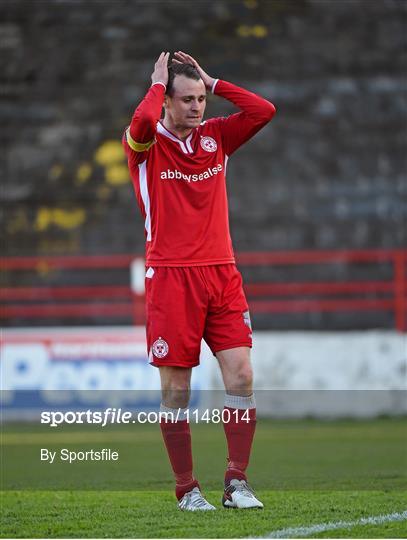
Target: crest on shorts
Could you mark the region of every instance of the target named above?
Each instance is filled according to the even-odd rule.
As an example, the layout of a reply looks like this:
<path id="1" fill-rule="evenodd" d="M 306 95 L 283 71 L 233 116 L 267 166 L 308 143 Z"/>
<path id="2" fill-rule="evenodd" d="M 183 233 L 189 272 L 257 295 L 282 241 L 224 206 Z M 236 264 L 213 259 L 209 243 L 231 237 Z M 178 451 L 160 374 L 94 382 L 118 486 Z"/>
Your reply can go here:
<path id="1" fill-rule="evenodd" d="M 251 329 L 252 329 L 251 324 L 250 314 L 249 311 L 245 311 L 244 313 L 243 311 L 243 319 L 245 324 Z"/>
<path id="2" fill-rule="evenodd" d="M 201 146 L 205 151 L 210 152 L 215 152 L 217 149 L 217 144 L 215 140 L 211 137 L 209 136 L 206 136 L 202 137 L 200 142 Z"/>
<path id="3" fill-rule="evenodd" d="M 158 358 L 162 358 L 166 356 L 168 354 L 169 348 L 169 347 L 166 341 L 160 337 L 153 343 L 152 348 L 153 354 Z"/>

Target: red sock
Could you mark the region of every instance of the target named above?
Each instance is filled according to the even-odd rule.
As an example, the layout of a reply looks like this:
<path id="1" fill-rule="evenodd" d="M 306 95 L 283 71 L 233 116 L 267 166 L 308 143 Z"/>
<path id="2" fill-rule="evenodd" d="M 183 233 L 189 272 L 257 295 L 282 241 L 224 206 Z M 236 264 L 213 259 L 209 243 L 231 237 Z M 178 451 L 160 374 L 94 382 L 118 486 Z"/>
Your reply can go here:
<path id="1" fill-rule="evenodd" d="M 224 407 L 230 411 L 230 421 L 224 423 L 224 429 L 227 441 L 228 449 L 228 463 L 225 475 L 225 485 L 228 485 L 231 479 L 247 480 L 245 472 L 249 462 L 251 450 L 256 424 L 256 409 L 236 409 Z M 224 413 L 224 418 L 227 419 L 229 415 Z"/>
<path id="2" fill-rule="evenodd" d="M 200 487 L 198 483 L 193 476 L 192 450 L 191 447 L 191 438 L 189 422 L 186 420 L 175 422 L 169 422 L 161 421 L 160 426 L 176 481 L 176 498 L 181 499 L 184 494 L 196 487 Z"/>

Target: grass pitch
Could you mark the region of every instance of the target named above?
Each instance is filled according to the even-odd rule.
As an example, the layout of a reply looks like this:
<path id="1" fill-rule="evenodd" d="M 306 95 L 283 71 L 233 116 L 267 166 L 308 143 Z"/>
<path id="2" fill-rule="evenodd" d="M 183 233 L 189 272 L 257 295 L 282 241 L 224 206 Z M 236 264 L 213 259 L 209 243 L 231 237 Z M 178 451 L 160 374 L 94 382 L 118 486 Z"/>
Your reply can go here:
<path id="1" fill-rule="evenodd" d="M 221 508 L 222 480 L 226 451 L 222 427 L 218 425 L 191 425 L 196 475 L 208 500 L 217 507 L 219 511 L 202 514 L 181 513 L 176 507 L 169 464 L 157 425 L 138 426 L 136 431 L 113 428 L 103 431 L 78 430 L 77 426 L 57 430 L 31 425 L 6 425 L 3 429 L 2 482 L 2 537 L 59 538 L 63 537 L 90 538 L 213 538 L 264 537 L 280 531 L 298 527 L 295 537 L 311 536 L 306 527 L 326 523 L 352 523 L 367 517 L 406 512 L 407 508 L 407 444 L 406 419 L 381 419 L 372 421 L 327 422 L 309 421 L 259 421 L 249 474 L 249 478 L 265 506 L 264 510 L 228 510 Z M 40 463 L 38 451 L 43 446 L 50 448 L 98 449 L 108 447 L 119 450 L 121 463 L 113 465 L 92 463 L 54 464 Z M 311 537 L 360 538 L 406 538 L 407 524 L 405 520 L 343 527 L 318 533 L 313 532 Z"/>

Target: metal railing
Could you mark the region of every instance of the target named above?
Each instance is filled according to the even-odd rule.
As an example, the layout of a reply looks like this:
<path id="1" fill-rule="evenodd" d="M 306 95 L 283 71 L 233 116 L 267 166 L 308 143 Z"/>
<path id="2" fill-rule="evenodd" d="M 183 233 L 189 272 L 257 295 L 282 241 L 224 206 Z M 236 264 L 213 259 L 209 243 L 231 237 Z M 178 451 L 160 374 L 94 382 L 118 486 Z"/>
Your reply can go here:
<path id="1" fill-rule="evenodd" d="M 24 273 L 29 285 L 7 285 L 1 289 L 0 317 L 11 325 L 13 321 L 39 319 L 49 323 L 51 319 L 62 318 L 68 320 L 105 317 L 111 320 L 120 317 L 136 324 L 145 324 L 143 277 L 144 259 L 130 254 L 117 255 L 28 257 L 10 257 L 1 259 L 6 283 L 14 282 L 21 283 L 16 273 Z M 401 332 L 406 331 L 407 283 L 406 278 L 407 250 L 378 250 L 299 251 L 267 252 L 240 252 L 236 257 L 239 268 L 267 267 L 271 268 L 305 266 L 319 268 L 329 265 L 362 265 L 368 267 L 372 275 L 380 265 L 387 264 L 391 267 L 391 279 L 373 279 L 369 278 L 341 281 L 337 279 L 305 281 L 246 281 L 245 288 L 252 314 L 269 313 L 341 312 L 386 311 L 394 314 L 394 326 Z M 64 280 L 63 272 L 71 273 L 76 271 L 89 271 L 88 277 L 79 285 L 49 285 L 46 278 L 59 271 L 58 284 Z M 95 272 L 103 272 L 117 270 L 128 272 L 127 284 L 114 284 L 110 275 L 106 284 L 92 284 L 92 277 Z M 31 285 L 28 274 L 34 276 L 42 276 L 42 285 Z M 7 279 L 11 272 L 14 280 Z"/>

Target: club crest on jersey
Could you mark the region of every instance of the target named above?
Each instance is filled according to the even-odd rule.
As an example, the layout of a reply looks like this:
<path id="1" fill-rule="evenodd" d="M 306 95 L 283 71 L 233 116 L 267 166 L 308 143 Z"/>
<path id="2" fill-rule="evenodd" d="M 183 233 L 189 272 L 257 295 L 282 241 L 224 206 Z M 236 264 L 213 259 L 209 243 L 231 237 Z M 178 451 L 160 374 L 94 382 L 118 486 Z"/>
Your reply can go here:
<path id="1" fill-rule="evenodd" d="M 168 353 L 169 349 L 169 347 L 166 341 L 160 337 L 153 344 L 152 349 L 153 353 L 157 358 L 161 358 L 165 357 Z"/>
<path id="2" fill-rule="evenodd" d="M 201 146 L 205 151 L 210 152 L 215 152 L 217 149 L 217 144 L 215 140 L 211 137 L 209 136 L 206 136 L 202 137 L 200 142 Z"/>

